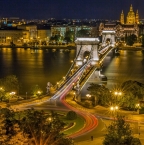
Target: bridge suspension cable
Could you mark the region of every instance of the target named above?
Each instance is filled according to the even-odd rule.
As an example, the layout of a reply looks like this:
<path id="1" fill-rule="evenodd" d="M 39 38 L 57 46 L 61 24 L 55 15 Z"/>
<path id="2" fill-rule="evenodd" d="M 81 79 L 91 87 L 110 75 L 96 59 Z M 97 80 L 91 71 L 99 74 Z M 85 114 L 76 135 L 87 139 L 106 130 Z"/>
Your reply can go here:
<path id="1" fill-rule="evenodd" d="M 80 49 L 77 55 L 76 56 L 76 57 L 73 62 L 65 77 L 64 77 L 58 82 L 57 83 L 54 87 L 55 89 L 59 88 L 64 84 L 70 73 L 73 68 L 78 57 L 81 51 L 82 47 L 82 44 L 80 48 Z"/>
<path id="2" fill-rule="evenodd" d="M 67 74 L 66 75 L 66 79 L 68 77 L 75 64 L 76 61 L 81 51 L 82 47 L 82 44 L 78 53 L 71 66 Z"/>

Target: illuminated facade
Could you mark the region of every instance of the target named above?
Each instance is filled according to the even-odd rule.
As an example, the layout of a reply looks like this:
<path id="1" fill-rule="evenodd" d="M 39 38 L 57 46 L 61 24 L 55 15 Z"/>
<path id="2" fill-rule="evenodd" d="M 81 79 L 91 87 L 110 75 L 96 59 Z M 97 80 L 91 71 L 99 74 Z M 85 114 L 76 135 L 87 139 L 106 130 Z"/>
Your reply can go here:
<path id="1" fill-rule="evenodd" d="M 99 35 L 102 35 L 102 31 L 111 31 L 111 30 L 116 32 L 115 36 L 117 37 L 115 38 L 121 38 L 126 36 L 124 35 L 130 36 L 128 35 L 135 34 L 137 36 L 139 36 L 139 18 L 138 9 L 135 15 L 135 13 L 134 13 L 132 5 L 130 7 L 130 11 L 128 13 L 126 19 L 126 23 L 125 20 L 125 16 L 123 10 L 120 16 L 120 22 L 113 22 L 101 23 L 99 27 Z"/>
<path id="2" fill-rule="evenodd" d="M 29 38 L 29 32 L 26 30 L 22 30 L 18 29 L 20 30 L 16 29 L 0 29 L 0 43 L 3 44 L 7 44 L 8 45 L 12 42 L 16 44 L 21 44 L 26 40 Z"/>
<path id="3" fill-rule="evenodd" d="M 139 24 L 139 14 L 137 9 L 136 14 L 135 13 L 133 10 L 132 4 L 130 7 L 130 10 L 127 15 L 126 19 L 126 23 L 125 22 L 124 14 L 123 10 L 120 16 L 120 20 L 121 24 L 130 24 L 134 25 L 132 24 Z"/>

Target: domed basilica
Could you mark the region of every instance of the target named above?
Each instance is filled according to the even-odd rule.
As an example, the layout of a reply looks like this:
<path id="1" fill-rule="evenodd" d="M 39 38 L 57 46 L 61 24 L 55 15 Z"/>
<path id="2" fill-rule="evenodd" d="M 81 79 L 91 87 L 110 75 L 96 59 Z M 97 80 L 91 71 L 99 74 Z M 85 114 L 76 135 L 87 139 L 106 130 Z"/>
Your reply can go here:
<path id="1" fill-rule="evenodd" d="M 109 21 L 105 23 L 101 23 L 99 27 L 99 34 L 101 35 L 103 30 L 113 30 L 117 33 L 116 34 L 115 33 L 116 37 L 121 38 L 126 36 L 127 35 L 135 34 L 137 37 L 139 34 L 139 17 L 138 10 L 137 10 L 135 15 L 135 12 L 133 10 L 132 4 L 130 7 L 130 11 L 128 13 L 126 18 L 125 18 L 123 10 L 120 16 L 120 21 L 117 21 L 113 22 Z"/>
<path id="2" fill-rule="evenodd" d="M 120 20 L 121 24 L 139 24 L 139 17 L 138 10 L 137 10 L 135 15 L 135 12 L 133 10 L 132 4 L 130 7 L 130 10 L 127 15 L 126 19 L 126 23 L 125 23 L 124 12 L 122 11 L 120 18 Z"/>

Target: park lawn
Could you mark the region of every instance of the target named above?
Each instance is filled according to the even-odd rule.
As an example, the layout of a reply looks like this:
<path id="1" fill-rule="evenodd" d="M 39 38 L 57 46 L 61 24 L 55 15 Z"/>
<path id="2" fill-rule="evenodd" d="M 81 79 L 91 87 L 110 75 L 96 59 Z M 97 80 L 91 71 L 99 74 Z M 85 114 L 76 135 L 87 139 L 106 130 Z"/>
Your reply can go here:
<path id="1" fill-rule="evenodd" d="M 67 112 L 59 111 L 53 111 L 56 112 L 58 114 L 60 119 L 65 123 L 67 124 L 65 125 L 70 127 L 71 128 L 67 128 L 63 131 L 61 132 L 64 133 L 66 135 L 70 135 L 77 132 L 83 128 L 85 124 L 85 119 L 79 115 L 77 115 L 77 119 L 73 120 L 67 120 L 66 117 Z M 48 110 L 43 110 L 47 113 L 51 111 Z M 74 124 L 72 126 L 69 124 Z"/>
<path id="2" fill-rule="evenodd" d="M 68 124 L 69 122 L 69 124 L 73 122 L 75 124 L 73 126 L 63 131 L 64 134 L 69 135 L 70 135 L 77 132 L 83 128 L 85 124 L 85 121 L 83 117 L 82 119 L 82 117 L 78 115 L 77 119 L 73 120 L 68 120 L 65 118 L 63 118 L 63 121 Z"/>

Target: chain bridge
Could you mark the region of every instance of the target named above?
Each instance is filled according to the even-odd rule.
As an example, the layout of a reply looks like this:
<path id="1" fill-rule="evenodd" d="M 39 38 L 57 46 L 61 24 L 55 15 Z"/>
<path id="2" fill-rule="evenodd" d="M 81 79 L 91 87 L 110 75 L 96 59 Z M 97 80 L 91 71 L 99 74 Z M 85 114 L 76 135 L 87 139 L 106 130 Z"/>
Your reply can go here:
<path id="1" fill-rule="evenodd" d="M 55 86 L 56 90 L 55 94 L 50 98 L 52 99 L 63 98 L 66 94 L 74 88 L 78 91 L 77 92 L 78 94 L 80 91 L 86 83 L 89 78 L 94 74 L 95 75 L 99 78 L 102 79 L 106 79 L 106 77 L 102 75 L 101 76 L 100 69 L 101 67 L 104 59 L 108 54 L 111 51 L 116 49 L 118 44 L 115 41 L 115 31 L 103 31 L 102 34 L 102 42 L 100 46 L 100 42 L 99 38 L 77 38 L 75 41 L 77 47 L 76 48 L 76 56 L 69 70 L 64 78 Z"/>

